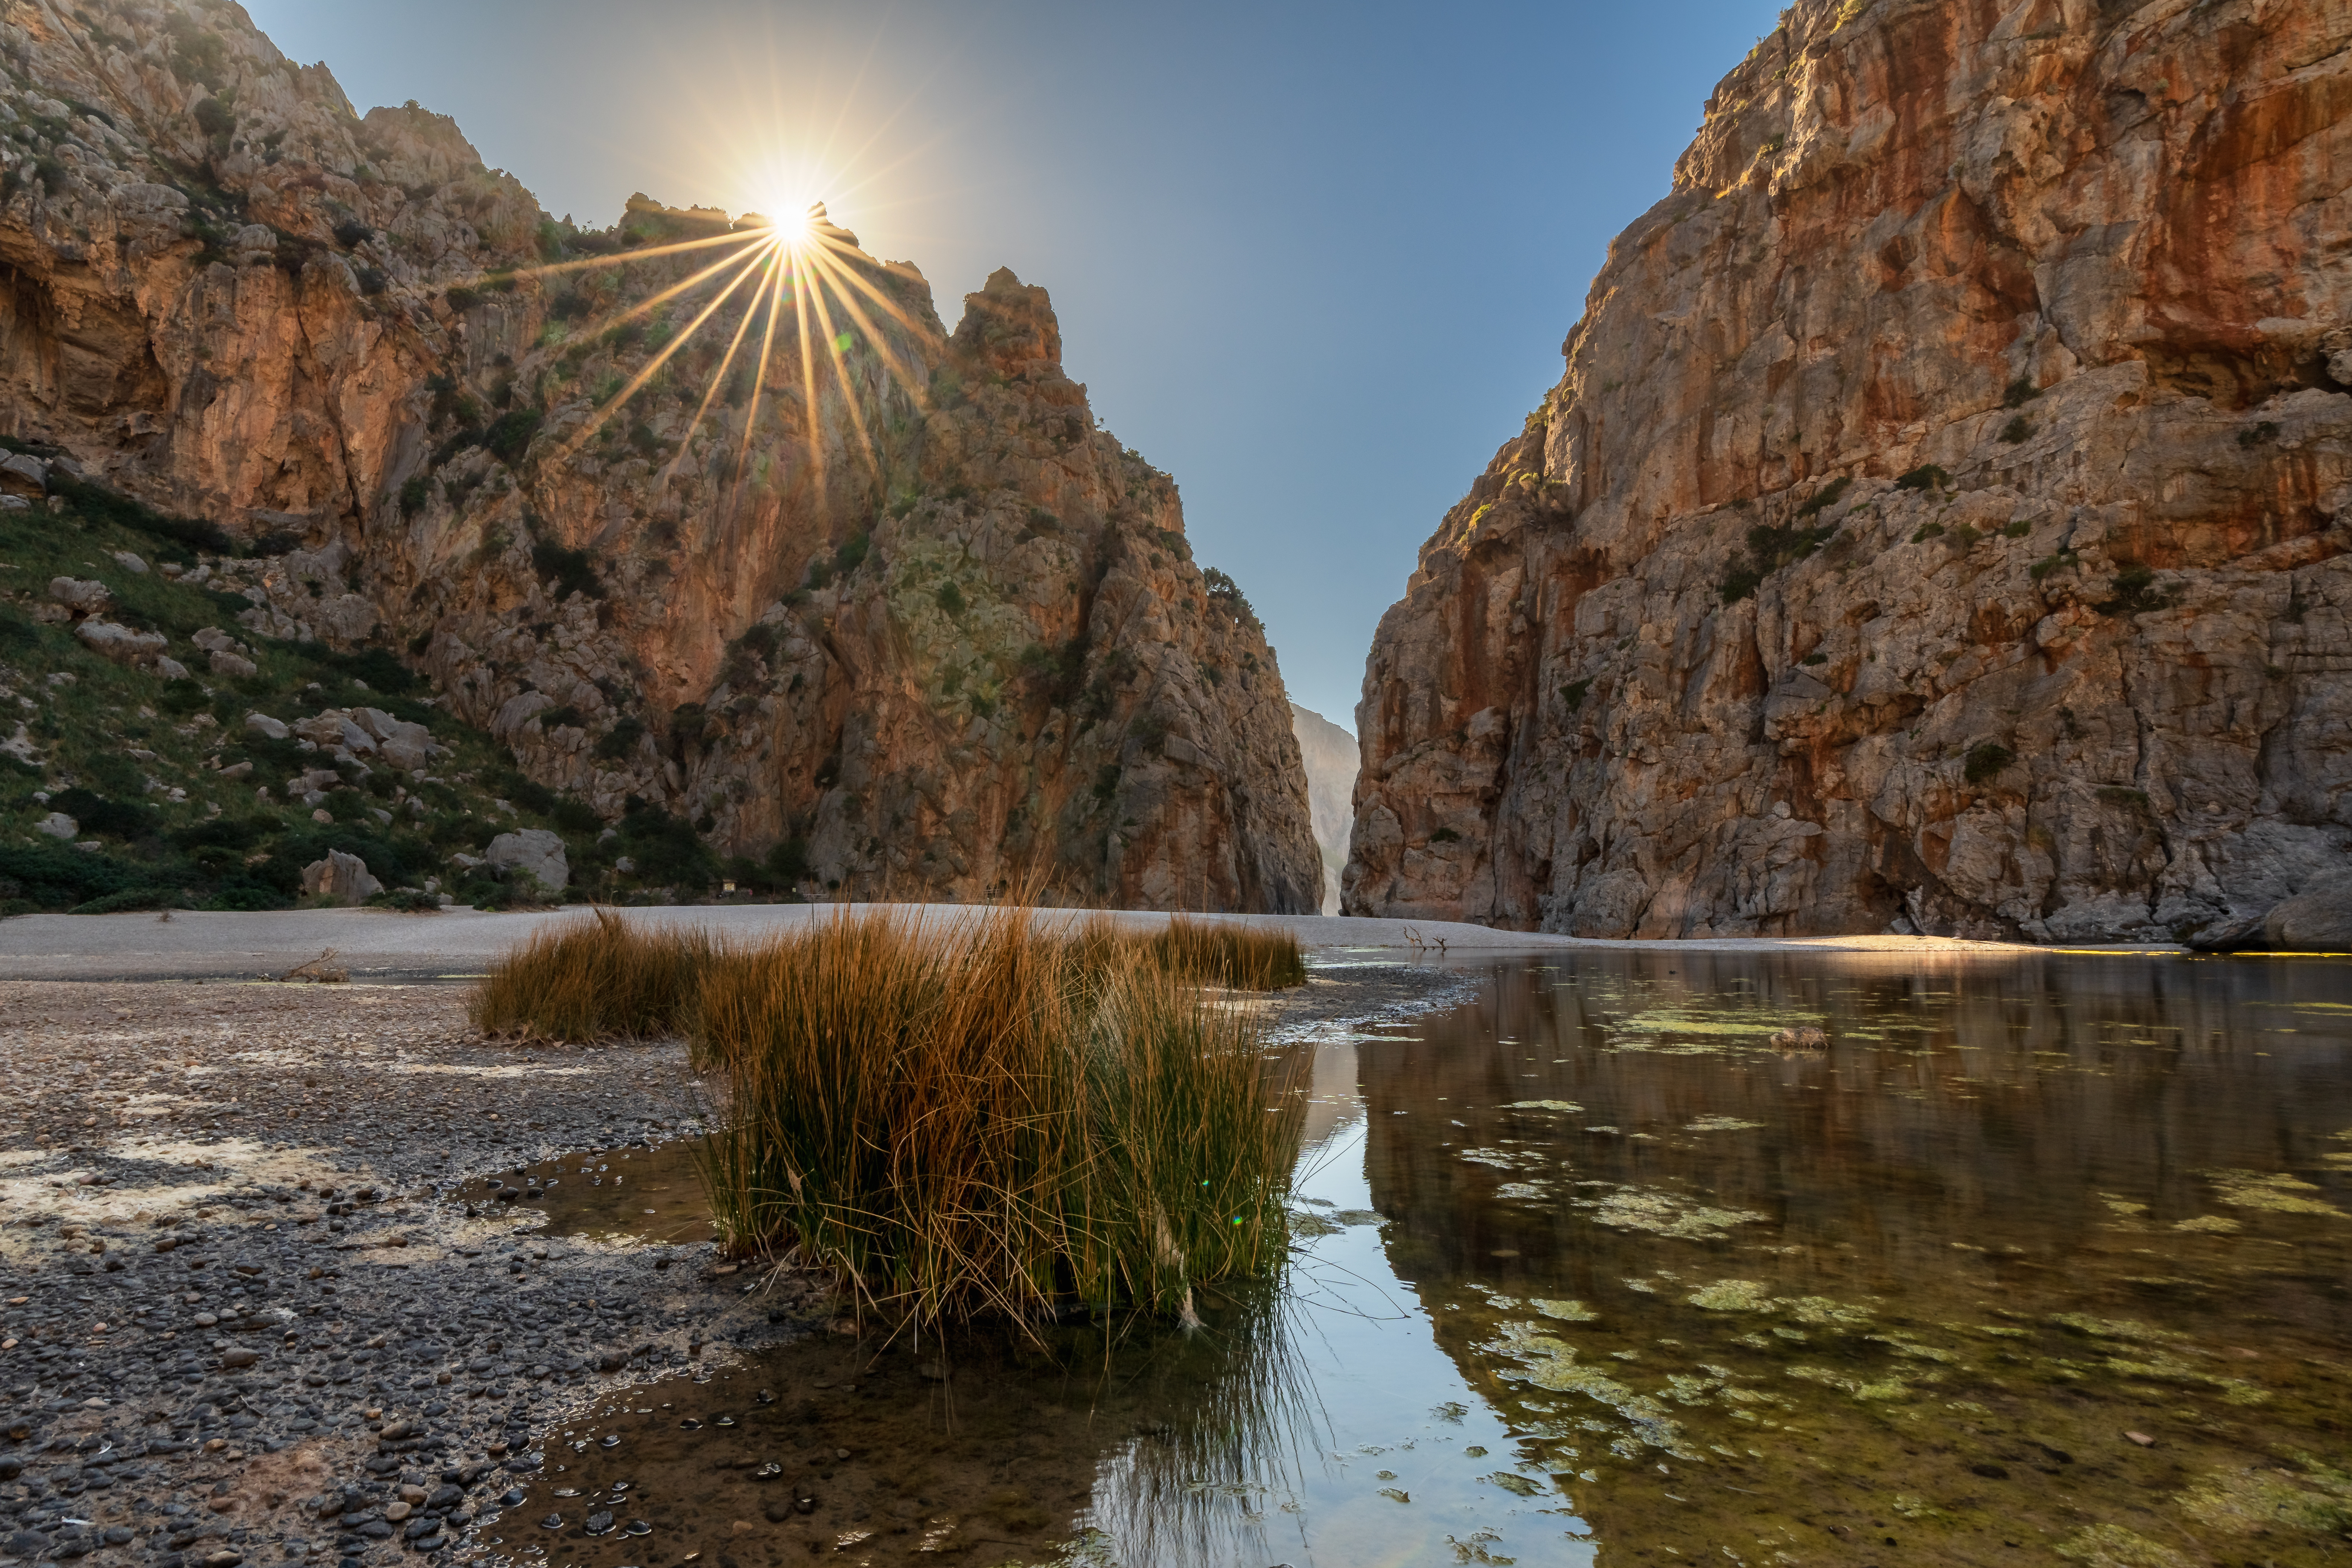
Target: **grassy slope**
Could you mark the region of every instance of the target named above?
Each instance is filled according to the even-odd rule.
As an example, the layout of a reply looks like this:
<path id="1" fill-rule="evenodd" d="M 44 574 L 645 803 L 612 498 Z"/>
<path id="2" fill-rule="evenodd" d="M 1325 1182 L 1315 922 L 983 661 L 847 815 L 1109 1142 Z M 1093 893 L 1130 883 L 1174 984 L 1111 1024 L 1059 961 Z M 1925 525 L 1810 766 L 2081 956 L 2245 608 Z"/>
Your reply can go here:
<path id="1" fill-rule="evenodd" d="M 619 840 L 598 846 L 603 823 L 585 808 L 521 777 L 505 748 L 433 705 L 421 680 L 383 647 L 338 652 L 318 644 L 278 642 L 236 625 L 245 598 L 170 580 L 154 567 L 199 563 L 184 526 L 92 495 L 64 505 L 0 512 L 0 742 L 22 723 L 41 761 L 34 767 L 0 753 L 0 913 L 154 907 L 286 908 L 297 901 L 301 868 L 335 847 L 360 856 L 387 888 L 417 887 L 433 875 L 466 901 L 498 904 L 507 892 L 482 873 L 463 879 L 446 861 L 455 851 L 478 854 L 497 833 L 528 826 L 554 828 L 566 839 L 574 891 L 627 900 L 657 885 L 699 890 L 718 870 L 688 826 L 650 812 L 624 818 Z M 451 753 L 429 764 L 430 784 L 348 764 L 323 805 L 331 823 L 283 797 L 286 780 L 306 769 L 333 765 L 327 753 L 248 733 L 243 720 L 255 710 L 289 722 L 329 709 L 361 705 L 425 724 Z M 102 580 L 116 596 L 106 618 L 170 636 L 169 654 L 194 672 L 184 681 L 112 663 L 79 643 L 69 625 L 43 625 L 34 617 L 54 575 Z M 215 626 L 251 647 L 259 673 L 245 679 L 212 676 L 189 634 Z M 52 809 L 72 815 L 99 849 L 77 848 L 32 831 Z M 133 551 L 152 566 L 141 575 L 112 559 L 114 551 Z M 251 775 L 226 781 L 216 770 L 250 761 Z M 612 870 L 622 854 L 639 863 L 635 876 Z"/>

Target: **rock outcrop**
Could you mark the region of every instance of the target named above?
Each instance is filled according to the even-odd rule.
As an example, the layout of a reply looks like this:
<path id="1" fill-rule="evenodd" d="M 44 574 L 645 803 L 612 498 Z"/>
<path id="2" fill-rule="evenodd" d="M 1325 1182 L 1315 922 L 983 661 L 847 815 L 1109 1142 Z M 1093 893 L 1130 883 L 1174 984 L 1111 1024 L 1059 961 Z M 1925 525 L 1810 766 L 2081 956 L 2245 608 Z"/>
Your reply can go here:
<path id="1" fill-rule="evenodd" d="M 1357 738 L 1324 717 L 1294 702 L 1291 706 L 1294 733 L 1298 744 L 1307 779 L 1311 826 L 1323 865 L 1321 913 L 1337 914 L 1340 908 L 1340 879 L 1346 863 L 1352 817 L 1351 798 L 1359 763 Z"/>
<path id="2" fill-rule="evenodd" d="M 613 231 L 555 223 L 443 118 L 413 106 L 356 114 L 323 67 L 294 67 L 231 5 L 0 0 L 0 433 L 46 463 L 42 481 L 212 520 L 257 550 L 206 565 L 246 634 L 343 651 L 383 644 L 425 669 L 457 715 L 509 744 L 523 772 L 610 823 L 679 819 L 775 886 L 871 897 L 976 899 L 1026 886 L 1076 902 L 1258 910 L 1311 910 L 1319 880 L 1302 773 L 1274 654 L 1236 584 L 1192 563 L 1174 482 L 1095 425 L 1045 292 L 999 271 L 948 331 L 913 266 L 876 260 L 830 222 L 784 251 L 763 222 L 634 198 Z M 252 652 L 222 646 L 208 673 L 234 679 Z"/>
<path id="3" fill-rule="evenodd" d="M 1717 89 L 1668 196 L 1618 238 L 1568 342 L 1564 378 L 1443 523 L 1377 635 L 1358 718 L 1364 755 L 1346 890 L 1349 910 L 1614 937 L 1893 930 L 2054 940 L 2181 935 L 2255 914 L 2346 866 L 2352 843 L 2352 269 L 2345 265 L 2352 149 L 2352 16 L 2342 5 L 2189 0 L 1802 0 Z"/>

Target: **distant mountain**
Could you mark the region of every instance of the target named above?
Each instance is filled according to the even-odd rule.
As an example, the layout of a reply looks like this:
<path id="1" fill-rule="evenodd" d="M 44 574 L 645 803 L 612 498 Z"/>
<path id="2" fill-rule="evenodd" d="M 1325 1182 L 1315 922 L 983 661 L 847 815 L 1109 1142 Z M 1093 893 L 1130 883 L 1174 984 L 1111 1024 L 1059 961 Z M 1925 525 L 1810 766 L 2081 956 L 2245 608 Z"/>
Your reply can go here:
<path id="1" fill-rule="evenodd" d="M 1359 763 L 1358 742 L 1353 734 L 1294 701 L 1291 705 L 1293 726 L 1306 772 L 1312 826 L 1324 868 L 1321 910 L 1338 914 L 1340 903 L 1340 875 L 1346 862 L 1352 816 L 1352 796 Z"/>

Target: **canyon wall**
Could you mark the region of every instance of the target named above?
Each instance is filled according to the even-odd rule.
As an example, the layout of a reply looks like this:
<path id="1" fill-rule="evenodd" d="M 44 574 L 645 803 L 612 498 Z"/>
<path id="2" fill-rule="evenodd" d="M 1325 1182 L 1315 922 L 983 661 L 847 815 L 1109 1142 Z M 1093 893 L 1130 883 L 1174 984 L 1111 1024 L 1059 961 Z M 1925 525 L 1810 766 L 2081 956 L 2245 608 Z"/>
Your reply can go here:
<path id="1" fill-rule="evenodd" d="M 1565 375 L 1430 540 L 1367 661 L 1347 909 L 1601 936 L 1904 931 L 2053 941 L 2179 935 L 2247 916 L 2352 861 L 2352 5 L 2336 0 L 1801 0 L 1717 89 L 1667 196 L 1618 237 L 1564 346 Z"/>
<path id="2" fill-rule="evenodd" d="M 611 231 L 553 223 L 513 177 L 486 166 L 452 121 L 414 105 L 357 115 L 326 69 L 287 61 L 236 5 L 205 0 L 0 0 L 0 437 L 75 480 L 215 522 L 274 563 L 256 574 L 247 627 L 280 639 L 388 643 L 429 676 L 457 712 L 506 742 L 524 773 L 604 820 L 664 812 L 785 887 L 856 897 L 977 899 L 1027 886 L 1071 902 L 1285 911 L 1314 909 L 1321 883 L 1300 763 L 1275 655 L 1236 584 L 1192 562 L 1175 482 L 1096 426 L 1045 293 L 1000 270 L 947 330 L 917 268 L 875 259 L 828 221 L 781 248 L 763 223 L 634 197 Z"/>

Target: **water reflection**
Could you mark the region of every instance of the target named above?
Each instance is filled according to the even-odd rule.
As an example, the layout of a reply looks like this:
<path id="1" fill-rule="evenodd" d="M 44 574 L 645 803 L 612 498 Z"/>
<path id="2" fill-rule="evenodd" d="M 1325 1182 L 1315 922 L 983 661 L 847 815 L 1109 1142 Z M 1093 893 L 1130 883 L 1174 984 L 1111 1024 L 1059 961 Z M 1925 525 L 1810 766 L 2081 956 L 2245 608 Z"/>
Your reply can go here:
<path id="1" fill-rule="evenodd" d="M 492 1527 L 500 1553 L 544 1546 L 551 1561 L 661 1568 L 698 1551 L 725 1568 L 803 1560 L 1230 1565 L 1669 1561 L 2181 1564 L 2340 1561 L 2352 1517 L 2345 1375 L 2352 1319 L 2352 972 L 2321 964 L 2070 958 L 1918 972 L 1831 960 L 1632 953 L 1496 966 L 1471 1007 L 1318 1039 L 1291 1264 L 1282 1291 L 1206 1293 L 1202 1334 L 1137 1321 L 1063 1324 L 1044 1345 L 969 1337 L 951 1347 L 807 1341 L 710 1379 L 630 1390 L 575 1421 L 528 1499 Z M 1825 1048 L 1774 1049 L 1776 1030 L 1819 1028 Z"/>

